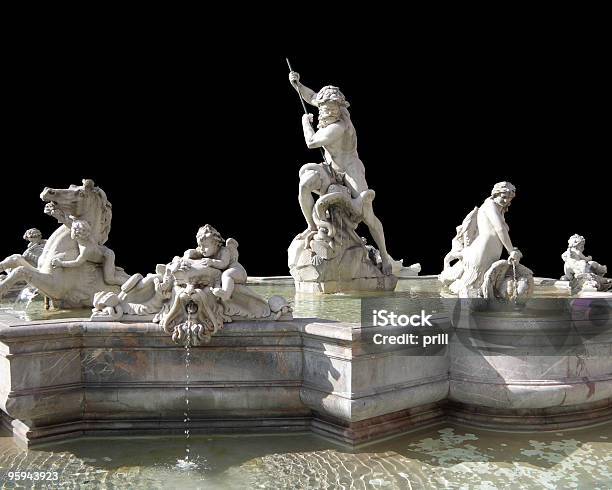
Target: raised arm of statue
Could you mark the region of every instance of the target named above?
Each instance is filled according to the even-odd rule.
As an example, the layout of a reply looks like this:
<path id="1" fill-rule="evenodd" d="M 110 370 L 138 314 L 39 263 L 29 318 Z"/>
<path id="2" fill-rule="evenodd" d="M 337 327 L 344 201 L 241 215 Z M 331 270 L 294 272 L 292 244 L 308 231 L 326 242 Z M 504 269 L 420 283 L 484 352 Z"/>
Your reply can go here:
<path id="1" fill-rule="evenodd" d="M 289 73 L 289 80 L 293 87 L 297 90 L 299 94 L 304 100 L 306 102 L 314 106 L 318 105 L 315 102 L 316 92 L 307 87 L 300 82 L 299 81 L 300 76 L 299 73 L 293 71 Z"/>

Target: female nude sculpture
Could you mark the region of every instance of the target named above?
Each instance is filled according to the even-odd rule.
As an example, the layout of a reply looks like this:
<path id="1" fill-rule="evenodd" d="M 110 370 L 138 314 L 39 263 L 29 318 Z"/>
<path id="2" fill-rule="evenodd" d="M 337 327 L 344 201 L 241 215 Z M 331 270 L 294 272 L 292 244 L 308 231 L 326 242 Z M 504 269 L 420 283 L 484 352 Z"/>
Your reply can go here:
<path id="1" fill-rule="evenodd" d="M 491 194 L 481 205 L 468 214 L 462 225 L 457 228 L 457 234 L 453 241 L 453 247 L 444 260 L 444 269 L 439 278 L 450 292 L 461 297 L 476 297 L 493 298 L 517 301 L 518 297 L 529 297 L 533 288 L 532 272 L 518 263 L 523 255 L 512 243 L 509 233 L 509 228 L 505 220 L 505 215 L 516 193 L 516 189 L 510 182 L 499 182 L 493 188 Z M 509 255 L 507 260 L 499 260 L 505 248 Z M 454 260 L 458 261 L 451 265 Z"/>

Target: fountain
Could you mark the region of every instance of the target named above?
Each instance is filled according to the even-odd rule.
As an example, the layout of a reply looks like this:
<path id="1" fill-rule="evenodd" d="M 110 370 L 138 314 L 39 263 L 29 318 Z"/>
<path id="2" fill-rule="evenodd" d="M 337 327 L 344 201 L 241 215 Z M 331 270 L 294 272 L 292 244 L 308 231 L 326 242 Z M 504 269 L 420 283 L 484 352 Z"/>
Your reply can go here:
<path id="1" fill-rule="evenodd" d="M 569 288 L 553 289 L 520 263 L 522 255 L 511 242 L 504 216 L 517 190 L 509 182 L 499 182 L 482 205 L 471 212 L 458 229 L 441 276 L 399 278 L 392 273 L 395 263 L 385 250 L 371 208 L 371 193 L 354 197 L 338 179 L 312 207 L 316 231 L 309 228 L 294 250 L 307 259 L 300 271 L 337 271 L 328 288 L 322 276 L 300 276 L 293 288 L 283 283 L 252 284 L 238 258 L 238 240 L 224 237 L 210 224 L 198 228 L 195 247 L 156 267 L 155 273 L 128 275 L 114 263 L 114 255 L 104 244 L 110 231 L 111 208 L 104 192 L 89 180 L 67 189 L 44 189 L 45 211 L 61 223 L 45 244 L 36 268 L 21 255 L 12 255 L 0 264 L 9 273 L 0 285 L 0 293 L 23 280 L 49 298 L 51 310 L 28 320 L 0 311 L 0 407 L 3 423 L 18 443 L 29 446 L 83 436 L 185 436 L 185 454 L 176 464 L 190 471 L 197 463 L 190 450 L 193 434 L 295 433 L 309 431 L 352 446 L 451 421 L 498 430 L 566 429 L 612 420 L 612 343 L 611 294 L 600 291 L 572 296 Z M 427 326 L 381 325 L 373 321 L 383 308 L 405 318 L 427 318 Z M 360 219 L 368 220 L 380 250 L 367 246 L 353 231 Z M 375 339 L 413 334 L 423 343 L 391 342 L 381 344 Z M 326 87 L 319 102 L 344 100 L 338 89 Z M 306 167 L 309 183 L 323 178 L 324 167 Z M 70 309 L 71 318 L 47 318 L 58 306 Z M 329 292 L 345 286 L 354 292 L 341 295 L 308 294 L 303 291 Z M 315 302 L 323 306 L 315 317 L 302 313 Z M 585 260 L 593 274 L 595 263 L 572 252 L 571 260 Z M 296 296 L 292 305 L 280 292 Z M 300 93 L 308 99 L 309 93 L 300 85 Z"/>

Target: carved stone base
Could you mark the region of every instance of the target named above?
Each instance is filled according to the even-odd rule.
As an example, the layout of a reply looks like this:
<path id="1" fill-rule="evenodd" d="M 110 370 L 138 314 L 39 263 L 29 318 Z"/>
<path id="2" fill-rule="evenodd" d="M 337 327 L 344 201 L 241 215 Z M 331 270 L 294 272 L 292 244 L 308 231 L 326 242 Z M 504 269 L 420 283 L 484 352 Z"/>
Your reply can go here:
<path id="1" fill-rule="evenodd" d="M 527 432 L 547 430 L 561 430 L 587 427 L 609 422 L 612 418 L 612 399 L 604 399 L 596 402 L 570 406 L 563 406 L 546 408 L 498 409 L 454 402 L 447 404 L 448 421 L 480 428 L 495 430 L 507 430 L 517 432 Z"/>
<path id="2" fill-rule="evenodd" d="M 13 439 L 18 446 L 26 448 L 83 437 L 107 437 L 183 435 L 185 430 L 184 417 L 167 418 L 163 417 L 154 418 L 146 417 L 141 418 L 121 416 L 117 418 L 98 420 L 76 420 L 65 423 L 43 427 L 31 427 L 19 420 L 12 420 L 7 415 L 0 411 L 2 426 L 13 435 Z M 302 433 L 309 430 L 312 419 L 308 411 L 290 413 L 286 413 L 275 416 L 226 416 L 222 414 L 207 418 L 193 418 L 190 422 L 190 434 L 269 434 L 293 432 Z"/>
<path id="3" fill-rule="evenodd" d="M 533 299 L 533 309 L 513 314 L 473 313 L 457 301 L 430 318 L 434 326 L 453 330 L 448 347 L 434 355 L 420 355 L 420 348 L 396 344 L 376 346 L 371 342 L 375 333 L 387 334 L 390 328 L 310 319 L 296 319 L 289 321 L 237 321 L 228 324 L 205 345 L 191 348 L 189 374 L 191 433 L 260 433 L 310 430 L 350 445 L 360 445 L 447 420 L 501 430 L 551 430 L 597 424 L 612 419 L 612 322 L 606 301 L 570 303 L 545 299 L 540 306 Z M 185 348 L 175 344 L 159 326 L 151 323 L 97 322 L 78 320 L 26 322 L 3 312 L 0 316 L 0 412 L 5 412 L 3 423 L 21 445 L 31 445 L 87 435 L 147 435 L 183 434 L 185 399 Z"/>
<path id="4" fill-rule="evenodd" d="M 443 401 L 396 412 L 356 422 L 348 422 L 341 419 L 336 419 L 317 414 L 311 423 L 311 431 L 317 434 L 351 446 L 358 446 L 379 441 L 386 438 L 416 430 L 420 430 L 444 423 L 446 419 L 444 408 L 447 403 Z"/>
<path id="5" fill-rule="evenodd" d="M 317 293 L 330 293 L 357 291 L 394 291 L 398 279 L 395 275 L 384 275 L 379 266 L 371 259 L 365 246 L 359 245 L 353 245 L 336 253 L 335 257 L 326 259 L 313 251 L 313 247 L 307 240 L 295 239 L 289 247 L 289 262 L 290 272 L 295 281 L 296 290 L 300 292 Z"/>
<path id="6" fill-rule="evenodd" d="M 577 274 L 570 280 L 570 286 L 573 294 L 592 292 L 605 292 L 612 289 L 612 279 L 611 279 L 591 273 L 583 273 L 581 274 Z"/>

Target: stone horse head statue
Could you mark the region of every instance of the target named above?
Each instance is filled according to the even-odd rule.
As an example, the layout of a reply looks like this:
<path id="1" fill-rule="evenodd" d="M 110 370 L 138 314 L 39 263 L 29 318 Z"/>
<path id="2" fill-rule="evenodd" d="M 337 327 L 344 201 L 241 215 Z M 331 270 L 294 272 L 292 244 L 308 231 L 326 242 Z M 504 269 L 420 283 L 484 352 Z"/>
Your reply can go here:
<path id="1" fill-rule="evenodd" d="M 9 272 L 7 277 L 0 285 L 0 298 L 15 283 L 24 281 L 36 288 L 53 302 L 54 307 L 71 308 L 90 307 L 95 293 L 113 287 L 105 283 L 101 264 L 88 261 L 73 267 L 54 267 L 53 262 L 55 258 L 64 261 L 74 261 L 80 254 L 79 244 L 70 232 L 73 220 L 86 221 L 91 228 L 90 239 L 95 245 L 102 246 L 107 241 L 111 226 L 112 206 L 103 190 L 95 186 L 93 180 L 84 179 L 81 186 L 73 185 L 66 189 L 45 188 L 39 197 L 46 203 L 45 213 L 57 219 L 60 225 L 49 238 L 39 259 L 37 268 L 27 264 L 20 255 L 12 255 L 0 263 L 0 269 Z M 118 269 L 119 274 L 125 274 L 122 270 Z"/>

